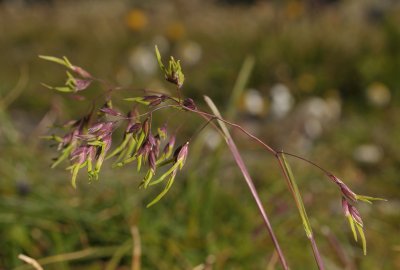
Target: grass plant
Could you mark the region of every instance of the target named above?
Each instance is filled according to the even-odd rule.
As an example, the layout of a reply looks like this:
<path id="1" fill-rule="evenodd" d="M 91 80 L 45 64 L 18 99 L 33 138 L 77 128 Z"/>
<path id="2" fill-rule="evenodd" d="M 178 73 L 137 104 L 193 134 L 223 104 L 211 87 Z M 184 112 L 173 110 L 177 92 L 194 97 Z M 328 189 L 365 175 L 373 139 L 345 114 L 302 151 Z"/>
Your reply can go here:
<path id="1" fill-rule="evenodd" d="M 112 97 L 113 93 L 121 89 L 93 76 L 81 67 L 72 64 L 66 57 L 60 58 L 48 56 L 40 56 L 40 58 L 59 64 L 67 68 L 67 79 L 64 85 L 55 87 L 43 84 L 46 88 L 74 95 L 78 100 L 82 91 L 88 91 L 89 87 L 96 83 L 106 89 L 93 103 L 87 114 L 77 120 L 72 120 L 62 126 L 67 132 L 62 137 L 54 134 L 44 137 L 57 143 L 60 154 L 51 167 L 56 167 L 64 161 L 69 159 L 72 186 L 77 189 L 77 180 L 79 171 L 86 167 L 89 181 L 94 181 L 98 180 L 104 161 L 113 158 L 115 167 L 121 167 L 136 162 L 137 173 L 146 168 L 144 176 L 138 187 L 146 189 L 163 185 L 160 192 L 147 204 L 147 208 L 159 202 L 171 189 L 178 175 L 182 171 L 187 160 L 192 142 L 207 126 L 211 125 L 224 139 L 248 186 L 269 234 L 283 269 L 289 269 L 289 264 L 271 225 L 270 219 L 267 215 L 250 174 L 228 129 L 229 126 L 243 133 L 251 140 L 259 145 L 269 154 L 276 158 L 281 172 L 296 205 L 307 237 L 311 244 L 311 248 L 318 269 L 325 269 L 305 207 L 302 197 L 293 173 L 287 160 L 286 155 L 305 161 L 323 172 L 341 190 L 343 211 L 349 222 L 354 238 L 358 241 L 357 232 L 360 236 L 364 252 L 366 256 L 366 244 L 362 219 L 355 205 L 360 201 L 370 202 L 383 199 L 355 194 L 342 180 L 316 163 L 298 155 L 276 150 L 249 132 L 241 126 L 223 118 L 210 98 L 205 97 L 206 104 L 211 109 L 210 113 L 198 108 L 197 103 L 193 99 L 183 96 L 183 87 L 185 78 L 180 62 L 171 57 L 167 65 L 163 63 L 161 55 L 156 46 L 156 58 L 166 80 L 175 86 L 177 96 L 150 90 L 145 90 L 143 95 L 124 98 L 124 100 L 135 104 L 129 112 L 125 114 L 113 106 L 114 101 Z M 176 146 L 179 127 L 172 133 L 168 130 L 166 122 L 158 126 L 154 118 L 165 118 L 165 114 L 161 113 L 167 110 L 172 110 L 187 114 L 193 114 L 205 120 L 195 133 Z M 116 131 L 123 128 L 123 135 L 119 147 L 111 148 L 114 144 Z M 123 250 L 115 251 L 114 261 L 118 259 Z M 251 63 L 246 63 L 243 73 L 250 69 Z"/>

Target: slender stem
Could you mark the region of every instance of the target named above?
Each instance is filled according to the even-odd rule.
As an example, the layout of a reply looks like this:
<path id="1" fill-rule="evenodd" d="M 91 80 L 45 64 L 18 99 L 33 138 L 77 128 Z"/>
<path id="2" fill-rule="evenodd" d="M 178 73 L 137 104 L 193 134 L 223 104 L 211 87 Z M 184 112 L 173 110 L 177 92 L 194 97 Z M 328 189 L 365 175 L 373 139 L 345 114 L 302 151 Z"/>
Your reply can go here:
<path id="1" fill-rule="evenodd" d="M 333 174 L 331 173 L 317 164 L 312 161 L 305 158 L 297 155 L 295 154 L 290 153 L 283 151 L 278 151 L 277 154 L 284 154 L 290 156 L 291 156 L 298 159 L 306 162 L 317 168 L 323 172 L 328 176 L 330 176 Z"/>
<path id="2" fill-rule="evenodd" d="M 225 140 L 239 168 L 242 173 L 259 210 L 269 234 L 277 252 L 282 266 L 285 270 L 289 269 L 287 262 L 281 249 L 278 241 L 275 235 L 267 215 L 258 194 L 257 190 L 254 185 L 253 181 L 241 156 L 230 134 L 222 120 L 219 123 L 220 126 L 224 135 Z M 212 100 L 207 97 L 204 97 L 207 103 L 215 115 L 197 113 L 209 121 L 216 117 L 220 119 L 221 117 L 218 110 L 212 101 Z M 198 112 L 197 110 L 193 110 L 194 112 Z"/>
<path id="3" fill-rule="evenodd" d="M 203 111 L 195 110 L 189 109 L 191 108 L 184 107 L 185 109 L 216 119 L 225 123 L 240 130 L 241 131 L 249 137 L 260 144 L 267 150 L 272 154 L 277 157 L 279 154 L 285 154 L 293 157 L 308 163 L 317 168 L 323 172 L 328 176 L 332 176 L 332 173 L 320 166 L 314 162 L 298 155 L 290 153 L 283 151 L 277 151 L 249 132 L 239 125 L 226 120 L 222 118 L 215 115 L 204 112 Z"/>
<path id="4" fill-rule="evenodd" d="M 314 162 L 298 155 L 290 153 L 283 151 L 277 151 L 249 132 L 239 125 L 231 122 L 215 115 L 197 109 L 193 109 L 183 106 L 180 101 L 173 98 L 174 97 L 167 96 L 168 99 L 177 103 L 179 107 L 183 108 L 183 109 L 203 115 L 209 117 L 208 121 L 211 121 L 215 119 L 223 122 L 229 125 L 238 129 L 249 137 L 253 140 L 257 142 L 261 145 L 268 151 L 275 156 L 282 154 L 288 155 L 308 163 L 325 173 L 328 177 L 332 175 L 332 173 L 322 167 Z M 166 105 L 161 107 L 158 107 L 153 111 L 167 107 L 178 107 L 173 105 Z"/>
<path id="5" fill-rule="evenodd" d="M 278 241 L 275 235 L 271 225 L 268 217 L 265 211 L 256 189 L 251 178 L 247 169 L 240 155 L 236 146 L 230 137 L 226 141 L 238 166 L 240 169 L 244 177 L 252 195 L 256 203 L 260 213 L 268 230 L 270 236 L 273 242 L 279 257 L 282 266 L 285 270 L 289 268 L 283 253 L 281 249 Z"/>
<path id="6" fill-rule="evenodd" d="M 167 98 L 177 103 L 182 108 L 186 110 L 206 116 L 211 118 L 216 119 L 224 123 L 234 127 L 240 130 L 252 139 L 259 143 L 271 153 L 275 156 L 277 155 L 277 151 L 276 151 L 271 147 L 255 136 L 243 128 L 239 125 L 226 120 L 219 116 L 198 110 L 199 109 L 192 109 L 183 105 L 183 104 L 175 99 L 175 98 L 167 96 Z"/>
<path id="7" fill-rule="evenodd" d="M 325 269 L 321 256 L 319 251 L 315 240 L 314 235 L 312 235 L 309 239 L 311 243 L 314 256 L 315 259 L 319 269 Z"/>
<path id="8" fill-rule="evenodd" d="M 178 98 L 178 102 L 181 103 L 182 101 L 181 93 L 180 88 L 181 87 L 177 86 Z"/>
<path id="9" fill-rule="evenodd" d="M 180 93 L 178 91 L 179 95 L 178 101 L 176 98 L 169 96 L 165 96 L 170 100 L 178 104 L 177 106 L 171 105 L 167 105 L 160 107 L 158 107 L 153 111 L 167 107 L 173 107 L 180 108 L 196 113 L 209 117 L 207 121 L 211 121 L 215 119 L 224 122 L 224 123 L 236 128 L 261 145 L 268 151 L 275 156 L 281 154 L 285 154 L 293 157 L 308 163 L 325 173 L 328 177 L 333 175 L 329 171 L 320 166 L 314 162 L 298 155 L 290 153 L 283 151 L 277 151 L 249 132 L 239 125 L 212 114 L 196 109 L 192 109 L 182 105 Z"/>
<path id="10" fill-rule="evenodd" d="M 324 265 L 322 260 L 312 232 L 311 230 L 310 235 L 306 235 L 309 240 L 311 244 L 313 252 L 314 257 L 318 267 L 318 269 L 323 270 L 325 269 Z M 289 188 L 291 191 L 294 198 L 295 198 L 295 195 L 292 186 L 291 187 L 289 176 L 286 171 L 284 165 L 280 156 L 278 155 L 276 155 L 281 171 L 287 183 Z"/>
<path id="11" fill-rule="evenodd" d="M 202 131 L 215 119 L 213 118 L 209 118 L 205 123 L 194 132 L 188 140 L 188 142 L 193 141 L 193 139 L 195 139 L 201 132 Z"/>
<path id="12" fill-rule="evenodd" d="M 154 112 L 167 108 L 173 107 L 177 107 L 177 105 L 167 104 L 162 106 L 156 107 L 153 109 L 144 113 L 137 115 L 136 115 L 132 117 L 121 117 L 121 120 L 126 120 L 133 119 L 144 116 L 151 114 Z"/>
<path id="13" fill-rule="evenodd" d="M 202 111 L 190 109 L 191 108 L 183 107 L 186 109 L 193 112 L 210 117 L 214 118 L 225 123 L 238 129 L 254 140 L 260 144 L 265 148 L 272 154 L 275 156 L 276 156 L 278 152 L 271 147 L 255 136 L 243 128 L 239 125 L 226 120 L 213 114 L 207 113 Z"/>
<path id="14" fill-rule="evenodd" d="M 136 226 L 132 226 L 131 229 L 131 233 L 133 241 L 132 256 L 132 261 L 131 270 L 140 270 L 141 266 L 141 243 L 139 231 L 137 227 Z"/>

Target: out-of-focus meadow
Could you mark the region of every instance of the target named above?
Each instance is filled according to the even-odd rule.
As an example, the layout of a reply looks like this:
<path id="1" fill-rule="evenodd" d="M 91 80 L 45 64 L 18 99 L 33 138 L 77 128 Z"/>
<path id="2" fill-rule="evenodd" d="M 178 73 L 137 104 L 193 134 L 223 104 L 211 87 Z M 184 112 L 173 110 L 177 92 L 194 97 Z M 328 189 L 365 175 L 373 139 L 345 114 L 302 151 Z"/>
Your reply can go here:
<path id="1" fill-rule="evenodd" d="M 41 54 L 68 57 L 73 63 L 83 67 L 96 76 L 128 89 L 120 93 L 121 98 L 133 96 L 138 88 L 174 90 L 163 80 L 154 55 L 154 44 L 158 45 L 164 56 L 172 55 L 181 60 L 186 79 L 182 94 L 193 98 L 204 108 L 202 96 L 209 95 L 229 117 L 276 148 L 303 155 L 334 172 L 358 193 L 386 198 L 390 201 L 360 206 L 368 244 L 368 256 L 362 256 L 361 244 L 355 242 L 341 208 L 339 191 L 321 172 L 298 160 L 291 160 L 327 269 L 400 269 L 400 263 L 400 105 L 400 7 L 397 1 L 153 1 L 0 1 L 0 166 L 0 269 L 31 269 L 17 258 L 22 253 L 38 259 L 45 269 L 130 269 L 132 260 L 132 226 L 137 226 L 140 235 L 142 269 L 192 269 L 202 264 L 209 264 L 216 269 L 280 269 L 272 244 L 240 173 L 224 144 L 212 130 L 205 129 L 191 146 L 187 165 L 166 197 L 148 210 L 144 206 L 157 194 L 157 190 L 138 190 L 142 177 L 132 168 L 112 169 L 109 162 L 97 182 L 89 183 L 84 175 L 79 176 L 77 190 L 72 189 L 66 163 L 55 169 L 49 169 L 56 152 L 40 136 L 51 132 L 50 127 L 78 117 L 87 111 L 91 104 L 90 96 L 96 96 L 101 89 L 91 86 L 86 100 L 77 101 L 45 88 L 40 84 L 61 85 L 66 76 L 62 68 L 37 58 Z M 292 269 L 315 269 L 314 259 L 294 204 L 274 158 L 238 132 L 232 131 L 252 175 L 281 244 Z M 187 139 L 201 123 L 200 119 L 183 113 L 165 116 L 180 129 L 181 140 Z M 240 102 L 229 103 L 235 83 Z M 236 83 L 242 66 L 250 75 Z M 130 106 L 121 101 L 121 109 Z"/>

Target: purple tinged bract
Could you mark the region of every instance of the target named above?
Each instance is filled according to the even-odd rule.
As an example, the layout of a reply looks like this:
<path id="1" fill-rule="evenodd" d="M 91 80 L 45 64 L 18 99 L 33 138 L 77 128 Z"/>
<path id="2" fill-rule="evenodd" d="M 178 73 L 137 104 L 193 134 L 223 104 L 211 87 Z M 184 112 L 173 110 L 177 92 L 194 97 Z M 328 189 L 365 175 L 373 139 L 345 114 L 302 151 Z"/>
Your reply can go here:
<path id="1" fill-rule="evenodd" d="M 194 100 L 190 98 L 186 98 L 183 102 L 183 106 L 187 108 L 192 110 L 196 110 L 197 109 L 197 105 L 196 107 Z"/>
<path id="2" fill-rule="evenodd" d="M 343 195 L 350 200 L 354 202 L 357 201 L 357 195 L 342 181 L 337 177 L 333 175 L 331 175 L 329 176 L 332 181 L 338 185 Z"/>

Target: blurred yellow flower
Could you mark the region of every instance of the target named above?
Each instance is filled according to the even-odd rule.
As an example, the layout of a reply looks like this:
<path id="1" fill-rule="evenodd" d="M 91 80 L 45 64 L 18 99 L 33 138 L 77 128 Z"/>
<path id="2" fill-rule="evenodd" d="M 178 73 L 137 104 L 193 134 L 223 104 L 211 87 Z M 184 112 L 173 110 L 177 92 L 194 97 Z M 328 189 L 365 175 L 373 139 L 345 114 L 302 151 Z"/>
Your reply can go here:
<path id="1" fill-rule="evenodd" d="M 297 82 L 298 86 L 300 90 L 308 93 L 313 91 L 315 88 L 316 83 L 316 79 L 313 74 L 309 73 L 303 73 L 298 77 Z"/>
<path id="2" fill-rule="evenodd" d="M 166 33 L 167 38 L 173 41 L 175 41 L 181 39 L 185 34 L 185 29 L 184 25 L 180 22 L 172 22 L 167 26 Z"/>
<path id="3" fill-rule="evenodd" d="M 147 24 L 148 23 L 148 19 L 144 11 L 139 9 L 132 9 L 128 14 L 126 18 L 126 23 L 129 28 L 134 31 L 139 31 L 143 29 Z"/>
<path id="4" fill-rule="evenodd" d="M 284 12 L 285 17 L 290 20 L 298 19 L 300 17 L 304 14 L 305 7 L 303 2 L 299 1 L 289 1 L 286 6 Z"/>
<path id="5" fill-rule="evenodd" d="M 366 94 L 367 98 L 370 103 L 371 104 L 377 107 L 383 107 L 389 103 L 391 99 L 391 93 L 388 87 L 384 84 L 380 82 L 373 82 L 368 86 L 366 90 Z"/>

